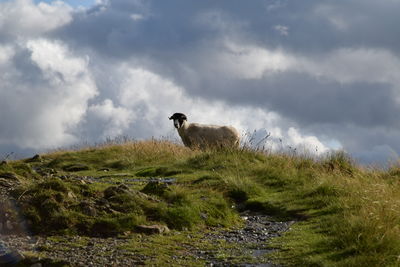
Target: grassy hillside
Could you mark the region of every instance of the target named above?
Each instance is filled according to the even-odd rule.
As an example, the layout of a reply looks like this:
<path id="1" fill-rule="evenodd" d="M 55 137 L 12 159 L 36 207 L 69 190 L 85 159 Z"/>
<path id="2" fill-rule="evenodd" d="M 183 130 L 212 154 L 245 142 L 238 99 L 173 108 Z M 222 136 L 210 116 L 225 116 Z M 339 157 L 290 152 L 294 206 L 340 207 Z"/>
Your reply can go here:
<path id="1" fill-rule="evenodd" d="M 117 236 L 136 229 L 138 225 L 164 224 L 173 230 L 198 232 L 209 227 L 233 227 L 242 224 L 238 212 L 244 210 L 256 210 L 281 218 L 299 220 L 284 236 L 274 240 L 271 246 L 280 249 L 269 256 L 288 266 L 400 266 L 400 167 L 393 167 L 387 171 L 359 168 L 343 153 L 337 153 L 318 160 L 306 156 L 277 154 L 267 154 L 247 149 L 210 151 L 193 151 L 170 142 L 152 140 L 91 148 L 74 151 L 62 151 L 27 160 L 11 162 L 0 166 L 0 173 L 13 174 L 20 184 L 11 193 L 15 200 L 24 222 L 32 233 L 50 235 Z"/>

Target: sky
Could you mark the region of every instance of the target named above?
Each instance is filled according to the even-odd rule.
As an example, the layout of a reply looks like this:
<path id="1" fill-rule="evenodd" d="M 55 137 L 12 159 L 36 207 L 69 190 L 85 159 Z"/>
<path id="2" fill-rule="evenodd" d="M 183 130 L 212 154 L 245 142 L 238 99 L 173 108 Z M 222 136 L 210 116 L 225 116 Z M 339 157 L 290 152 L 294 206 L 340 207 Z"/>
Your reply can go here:
<path id="1" fill-rule="evenodd" d="M 306 150 L 319 155 L 338 149 L 346 151 L 363 164 L 383 163 L 396 159 L 400 151 L 400 29 L 400 0 L 327 0 L 323 1 L 269 0 L 242 1 L 238 0 L 171 0 L 167 1 L 145 0 L 78 0 L 65 1 L 1 0 L 0 6 L 0 158 L 24 156 L 59 148 L 94 143 L 123 136 L 140 140 L 154 138 L 178 139 L 178 135 L 168 117 L 177 112 L 186 113 L 189 122 L 232 125 L 239 129 L 245 141 L 254 134 L 254 141 L 271 150 L 293 149 Z"/>

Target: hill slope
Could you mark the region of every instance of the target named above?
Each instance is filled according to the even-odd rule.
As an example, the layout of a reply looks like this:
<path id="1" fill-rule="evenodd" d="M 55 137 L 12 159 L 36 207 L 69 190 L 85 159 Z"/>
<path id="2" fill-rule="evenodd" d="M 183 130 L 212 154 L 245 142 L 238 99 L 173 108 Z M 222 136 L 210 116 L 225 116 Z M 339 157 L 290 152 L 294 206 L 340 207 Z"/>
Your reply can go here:
<path id="1" fill-rule="evenodd" d="M 2 234 L 30 233 L 47 239 L 50 245 L 41 245 L 40 249 L 33 252 L 26 251 L 27 256 L 51 257 L 55 241 L 73 246 L 87 248 L 92 243 L 101 244 L 106 237 L 115 238 L 117 246 L 128 253 L 126 257 L 133 257 L 129 252 L 133 252 L 143 264 L 159 264 L 196 265 L 205 263 L 207 258 L 196 255 L 200 252 L 213 253 L 213 257 L 223 262 L 251 262 L 251 258 L 228 252 L 243 244 L 207 239 L 211 232 L 227 232 L 243 227 L 243 212 L 273 216 L 272 221 L 297 221 L 285 235 L 265 244 L 271 248 L 279 248 L 275 252 L 262 255 L 265 261 L 272 259 L 285 265 L 302 266 L 318 265 L 325 266 L 397 266 L 400 262 L 400 170 L 394 167 L 387 171 L 367 170 L 358 167 L 342 152 L 318 160 L 298 155 L 268 154 L 246 149 L 237 150 L 195 151 L 168 142 L 152 140 L 143 142 L 131 142 L 115 145 L 107 145 L 75 151 L 60 151 L 25 160 L 5 163 L 0 166 L 0 178 L 1 200 L 4 211 L 0 217 Z M 143 235 L 139 232 L 152 231 L 162 235 Z M 146 226 L 152 225 L 156 229 L 146 230 Z M 198 245 L 194 251 L 193 246 L 196 241 Z"/>

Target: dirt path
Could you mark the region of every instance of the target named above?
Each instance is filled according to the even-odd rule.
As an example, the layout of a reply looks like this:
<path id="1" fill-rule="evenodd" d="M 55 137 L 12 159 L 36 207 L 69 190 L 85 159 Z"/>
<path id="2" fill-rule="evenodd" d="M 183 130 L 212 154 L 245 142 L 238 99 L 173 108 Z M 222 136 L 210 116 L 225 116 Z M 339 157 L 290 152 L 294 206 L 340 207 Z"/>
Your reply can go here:
<path id="1" fill-rule="evenodd" d="M 200 258 L 204 259 L 212 266 L 232 266 L 232 264 L 239 266 L 244 266 L 248 267 L 252 266 L 256 267 L 267 266 L 280 266 L 270 262 L 266 256 L 273 251 L 268 244 L 268 240 L 279 236 L 290 228 L 294 221 L 290 221 L 282 222 L 274 220 L 272 217 L 258 213 L 248 212 L 244 212 L 240 215 L 245 221 L 244 227 L 228 231 L 217 231 L 206 235 L 206 238 L 216 243 L 223 243 L 228 244 L 217 251 L 196 251 Z M 217 257 L 222 254 L 229 255 L 222 260 Z M 230 257 L 232 261 L 228 261 Z"/>
<path id="2" fill-rule="evenodd" d="M 36 262 L 40 262 L 43 266 L 55 266 L 50 264 L 55 262 L 64 263 L 74 266 L 132 266 L 145 265 L 151 263 L 152 259 L 148 256 L 138 254 L 128 250 L 118 249 L 129 244 L 129 238 L 94 238 L 75 236 L 69 237 L 65 237 L 61 240 L 53 237 L 38 237 L 9 235 L 3 236 L 0 235 L 1 240 L 6 243 L 9 247 L 16 248 L 26 254 L 41 255 L 42 259 L 37 259 Z M 271 267 L 280 266 L 269 262 L 266 256 L 272 251 L 268 246 L 268 240 L 278 236 L 289 229 L 294 222 L 292 221 L 284 222 L 274 221 L 270 216 L 246 212 L 241 214 L 245 222 L 243 227 L 236 229 L 223 231 L 216 229 L 206 234 L 203 238 L 217 245 L 211 250 L 199 249 L 194 242 L 188 249 L 188 254 L 179 257 L 189 257 L 200 262 L 206 262 L 205 266 L 231 266 L 256 267 L 267 266 Z M 174 261 L 174 255 L 171 259 L 172 264 Z M 35 263 L 35 258 L 29 262 Z"/>

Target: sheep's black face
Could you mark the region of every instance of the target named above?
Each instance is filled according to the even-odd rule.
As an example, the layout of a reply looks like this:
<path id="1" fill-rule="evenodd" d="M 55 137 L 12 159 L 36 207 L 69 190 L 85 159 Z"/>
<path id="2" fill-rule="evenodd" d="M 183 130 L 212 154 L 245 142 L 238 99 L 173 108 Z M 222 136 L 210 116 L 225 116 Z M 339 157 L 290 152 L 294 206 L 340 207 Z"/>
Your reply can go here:
<path id="1" fill-rule="evenodd" d="M 174 113 L 169 119 L 174 121 L 174 124 L 175 128 L 180 129 L 178 128 L 182 127 L 184 121 L 188 119 L 187 118 L 186 115 L 185 115 L 181 113 Z"/>

